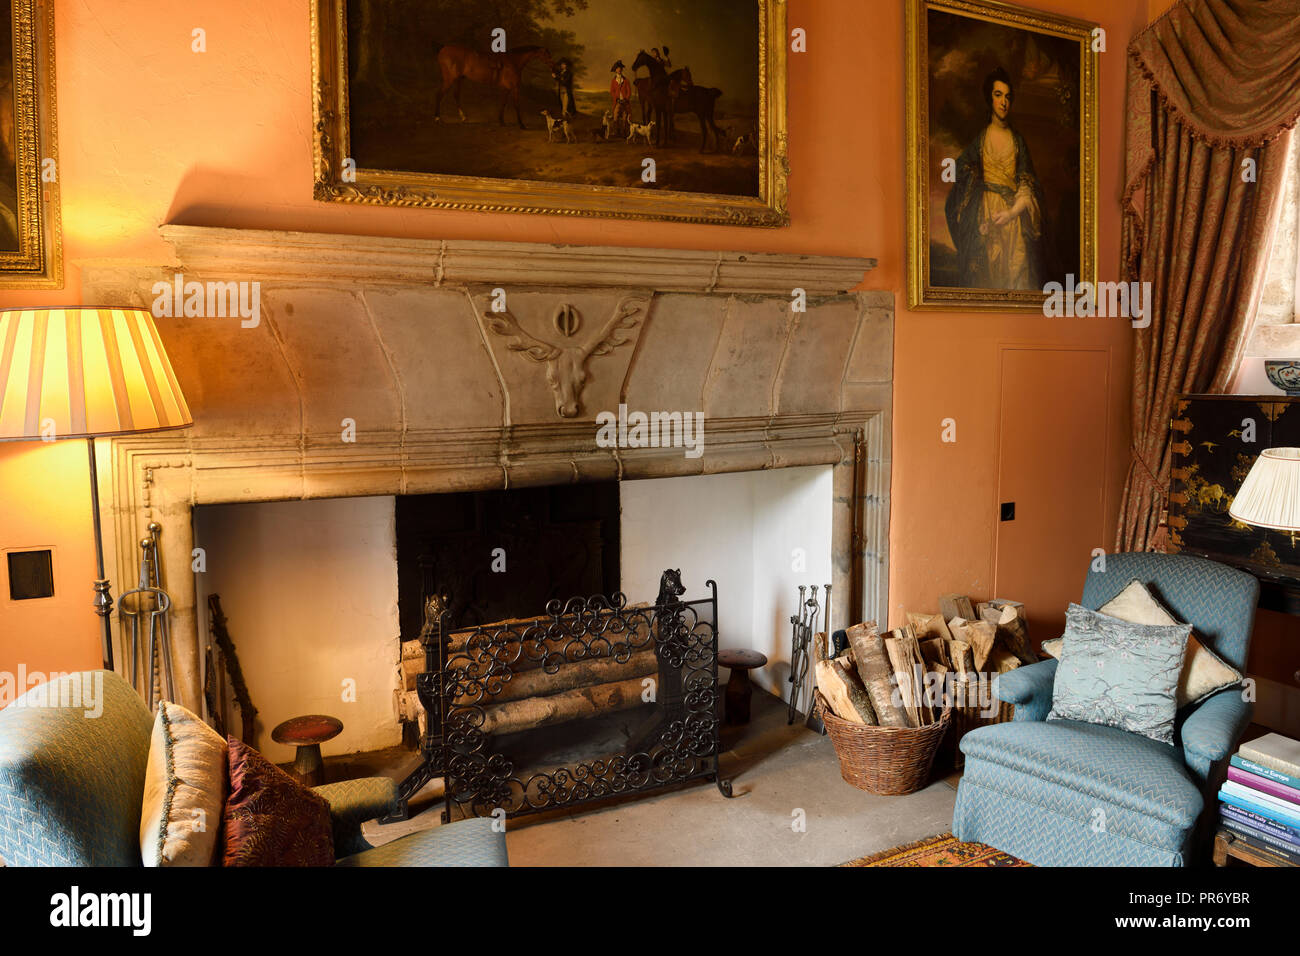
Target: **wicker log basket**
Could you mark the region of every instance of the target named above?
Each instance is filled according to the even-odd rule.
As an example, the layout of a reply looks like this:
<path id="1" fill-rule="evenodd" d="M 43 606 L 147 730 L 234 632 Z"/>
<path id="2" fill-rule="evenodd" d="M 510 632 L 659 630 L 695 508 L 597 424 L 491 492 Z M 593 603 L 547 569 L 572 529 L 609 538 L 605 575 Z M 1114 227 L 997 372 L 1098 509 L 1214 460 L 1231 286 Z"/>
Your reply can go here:
<path id="1" fill-rule="evenodd" d="M 835 715 L 819 691 L 815 691 L 816 706 L 839 759 L 842 778 L 848 783 L 867 792 L 882 795 L 902 795 L 912 793 L 924 787 L 928 782 L 935 756 L 951 722 L 952 709 L 946 706 L 939 720 L 920 728 L 901 728 L 859 724 L 842 719 Z"/>

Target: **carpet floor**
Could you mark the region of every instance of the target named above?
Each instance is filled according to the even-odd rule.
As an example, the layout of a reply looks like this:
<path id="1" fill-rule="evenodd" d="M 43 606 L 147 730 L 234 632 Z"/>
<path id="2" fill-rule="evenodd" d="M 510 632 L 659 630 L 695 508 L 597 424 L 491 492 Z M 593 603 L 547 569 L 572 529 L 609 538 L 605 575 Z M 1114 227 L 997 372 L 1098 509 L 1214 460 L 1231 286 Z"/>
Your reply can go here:
<path id="1" fill-rule="evenodd" d="M 713 784 L 700 784 L 595 809 L 511 820 L 506 835 L 511 866 L 834 866 L 943 832 L 951 827 L 956 784 L 939 780 L 914 795 L 891 797 L 870 795 L 843 782 L 830 740 L 799 726 L 787 727 L 784 703 L 756 688 L 750 725 L 724 730 L 721 769 L 738 796 L 725 799 Z M 430 801 L 408 821 L 382 826 L 372 822 L 365 826 L 366 837 L 376 844 L 438 824 L 442 801 Z"/>
<path id="2" fill-rule="evenodd" d="M 1028 867 L 1032 865 L 985 844 L 958 841 L 951 833 L 944 833 L 912 844 L 899 846 L 883 852 L 851 861 L 843 866 L 852 867 Z"/>

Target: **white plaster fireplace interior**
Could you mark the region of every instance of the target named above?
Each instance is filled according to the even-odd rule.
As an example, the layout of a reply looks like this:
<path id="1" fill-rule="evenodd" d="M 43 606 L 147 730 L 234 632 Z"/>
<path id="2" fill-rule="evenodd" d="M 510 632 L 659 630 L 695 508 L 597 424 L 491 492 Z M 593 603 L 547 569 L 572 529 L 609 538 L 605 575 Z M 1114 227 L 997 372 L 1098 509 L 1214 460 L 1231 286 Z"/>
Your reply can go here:
<path id="1" fill-rule="evenodd" d="M 208 591 L 220 592 L 259 715 L 259 742 L 275 760 L 288 757 L 269 742 L 269 727 L 295 713 L 332 712 L 345 722 L 336 753 L 389 746 L 401 736 L 393 705 L 398 645 L 393 496 L 620 481 L 621 585 L 631 601 L 653 600 L 662 569 L 680 567 L 691 596 L 701 595 L 705 577 L 719 581 L 720 647 L 755 647 L 772 662 L 754 679 L 783 694 L 798 584 L 833 584 L 832 625 L 886 615 L 893 303 L 888 292 L 853 292 L 875 261 L 826 257 L 398 239 L 165 226 L 175 261 L 157 264 L 88 263 L 82 277 L 87 300 L 151 307 L 157 282 L 260 283 L 261 317 L 180 316 L 156 320 L 196 420 L 186 431 L 113 440 L 101 497 L 113 543 L 109 572 L 119 592 L 136 578 L 139 538 L 151 520 L 163 527 L 164 584 L 173 598 L 172 638 L 178 700 L 200 710 Z M 691 458 L 679 447 L 607 447 L 596 439 L 598 413 L 627 410 L 704 413 L 703 454 Z M 356 680 L 356 704 L 340 701 L 343 680 Z M 203 572 L 194 574 L 194 547 L 202 547 Z"/>
<path id="2" fill-rule="evenodd" d="M 397 555 L 393 496 L 207 505 L 194 511 L 195 544 L 205 550 L 208 568 L 199 578 L 198 607 L 206 608 L 206 593 L 219 593 L 260 720 L 260 744 L 274 760 L 292 760 L 292 748 L 272 742 L 266 732 L 284 719 L 309 712 L 346 715 L 344 731 L 331 746 L 342 752 L 377 750 L 401 744 L 402 730 L 394 715 L 395 661 L 399 638 Z M 704 580 L 716 579 L 719 589 L 720 647 L 753 647 L 774 663 L 754 674 L 755 682 L 788 699 L 789 616 L 794 612 L 798 586 L 830 581 L 832 468 L 824 466 L 626 481 L 621 484 L 621 588 L 631 602 L 653 600 L 664 567 L 680 568 L 689 599 L 706 595 Z M 342 701 L 345 679 L 359 690 L 355 700 Z M 485 566 L 493 559 L 486 549 L 479 557 Z"/>

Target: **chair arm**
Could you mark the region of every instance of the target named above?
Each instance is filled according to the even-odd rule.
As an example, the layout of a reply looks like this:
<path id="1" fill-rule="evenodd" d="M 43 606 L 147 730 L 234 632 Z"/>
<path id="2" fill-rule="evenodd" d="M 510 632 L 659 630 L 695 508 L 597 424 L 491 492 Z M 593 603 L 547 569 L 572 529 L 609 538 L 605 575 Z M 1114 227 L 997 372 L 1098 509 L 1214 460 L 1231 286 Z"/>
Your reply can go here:
<path id="1" fill-rule="evenodd" d="M 339 858 L 371 849 L 371 844 L 364 839 L 361 832 L 362 822 L 390 813 L 397 801 L 397 783 L 388 777 L 368 777 L 317 786 L 312 789 L 328 801 L 332 820 L 335 858 Z"/>
<path id="2" fill-rule="evenodd" d="M 1001 701 L 1015 704 L 1015 721 L 1044 721 L 1051 709 L 1054 681 L 1058 660 L 1049 659 L 1034 664 L 1018 668 L 998 675 L 994 680 L 993 692 Z"/>
<path id="3" fill-rule="evenodd" d="M 1226 689 L 1195 706 L 1182 725 L 1181 735 L 1185 760 L 1188 766 L 1204 783 L 1209 782 L 1211 771 L 1214 766 L 1230 756 L 1236 743 L 1249 723 L 1253 712 L 1253 704 L 1245 700 L 1240 687 Z"/>

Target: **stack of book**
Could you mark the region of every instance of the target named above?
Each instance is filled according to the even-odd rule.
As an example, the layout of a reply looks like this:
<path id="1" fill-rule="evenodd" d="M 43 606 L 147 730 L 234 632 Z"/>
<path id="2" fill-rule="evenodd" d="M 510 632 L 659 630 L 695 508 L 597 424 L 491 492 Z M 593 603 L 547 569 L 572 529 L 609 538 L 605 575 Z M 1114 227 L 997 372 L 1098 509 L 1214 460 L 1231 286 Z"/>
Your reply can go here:
<path id="1" fill-rule="evenodd" d="M 1300 742 L 1272 733 L 1242 746 L 1231 759 L 1227 779 L 1219 793 L 1221 824 L 1235 837 L 1273 861 L 1285 865 L 1300 865 Z"/>

